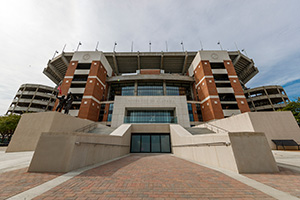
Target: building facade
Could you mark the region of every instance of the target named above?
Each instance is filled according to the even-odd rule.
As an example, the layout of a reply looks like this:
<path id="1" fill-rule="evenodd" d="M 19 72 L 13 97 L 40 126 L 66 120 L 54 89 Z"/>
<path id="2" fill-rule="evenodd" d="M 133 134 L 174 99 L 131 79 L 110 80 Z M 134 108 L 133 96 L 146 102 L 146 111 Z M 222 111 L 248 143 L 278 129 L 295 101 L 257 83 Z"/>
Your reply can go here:
<path id="1" fill-rule="evenodd" d="M 270 85 L 268 86 L 263 86 L 244 90 L 247 101 L 251 111 L 253 112 L 266 111 L 275 111 L 277 110 L 285 107 L 289 101 L 289 99 L 287 95 L 282 86 L 276 85 Z"/>
<path id="2" fill-rule="evenodd" d="M 18 90 L 6 114 L 20 114 L 28 112 L 40 112 L 51 111 L 53 108 L 55 103 L 57 91 L 55 88 L 48 86 L 37 84 L 22 84 Z"/>
<path id="3" fill-rule="evenodd" d="M 242 86 L 254 76 L 258 71 L 252 60 L 248 58 L 239 52 L 217 51 L 182 52 L 155 52 L 105 53 L 99 51 L 85 52 L 64 53 L 49 61 L 48 65 L 43 72 L 56 83 L 62 82 L 61 86 L 62 94 L 72 93 L 75 99 L 69 114 L 77 117 L 105 123 L 107 125 L 118 126 L 124 123 L 177 123 L 187 126 L 192 126 L 203 122 L 222 118 L 241 113 L 250 111 Z M 68 67 L 65 66 L 69 60 Z"/>

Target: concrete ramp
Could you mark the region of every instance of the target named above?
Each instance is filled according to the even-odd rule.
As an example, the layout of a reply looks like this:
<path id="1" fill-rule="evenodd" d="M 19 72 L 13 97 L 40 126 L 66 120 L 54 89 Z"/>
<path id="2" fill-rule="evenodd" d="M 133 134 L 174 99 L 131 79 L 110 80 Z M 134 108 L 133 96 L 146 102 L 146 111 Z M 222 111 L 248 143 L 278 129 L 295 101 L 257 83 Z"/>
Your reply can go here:
<path id="1" fill-rule="evenodd" d="M 217 167 L 233 171 L 239 173 L 271 173 L 278 172 L 278 169 L 264 133 L 258 132 L 236 132 L 234 133 L 230 132 L 222 134 L 209 133 L 192 135 L 188 130 L 179 125 L 170 125 L 170 130 L 173 152 L 176 156 L 202 163 L 215 167 Z M 210 132 L 204 129 L 199 129 L 198 132 Z"/>
<path id="2" fill-rule="evenodd" d="M 89 133 L 93 133 L 101 135 L 110 135 L 113 131 L 117 129 L 118 128 L 114 128 L 106 126 L 101 124 L 97 124 L 97 126 L 93 129 L 87 132 Z"/>
<path id="3" fill-rule="evenodd" d="M 34 151 L 42 132 L 70 132 L 74 131 L 79 128 L 86 126 L 93 123 L 92 121 L 78 118 L 68 115 L 57 112 L 43 112 L 39 113 L 35 113 L 23 114 L 13 135 L 6 152 Z"/>
<path id="4" fill-rule="evenodd" d="M 207 128 L 199 128 L 185 127 L 185 129 L 193 135 L 197 135 L 210 134 L 214 134 L 215 132 Z"/>

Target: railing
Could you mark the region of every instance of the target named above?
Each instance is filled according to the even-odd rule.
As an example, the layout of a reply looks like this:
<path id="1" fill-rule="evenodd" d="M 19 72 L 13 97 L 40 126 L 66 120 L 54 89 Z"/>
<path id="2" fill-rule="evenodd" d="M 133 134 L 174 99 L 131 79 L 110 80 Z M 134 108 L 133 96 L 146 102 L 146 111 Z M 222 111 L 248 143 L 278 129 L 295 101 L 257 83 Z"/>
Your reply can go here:
<path id="1" fill-rule="evenodd" d="M 172 117 L 156 116 L 141 116 L 137 117 L 125 116 L 124 119 L 124 123 L 177 123 L 177 117 Z"/>
<path id="2" fill-rule="evenodd" d="M 229 142 L 213 142 L 211 143 L 202 143 L 192 144 L 176 145 L 172 145 L 172 147 L 193 147 L 208 146 L 229 146 L 232 144 Z"/>
<path id="3" fill-rule="evenodd" d="M 129 147 L 129 145 L 115 144 L 102 143 L 90 142 L 75 142 L 75 145 L 88 144 L 94 145 L 98 145 L 113 146 L 128 147 Z"/>
<path id="4" fill-rule="evenodd" d="M 95 123 L 97 122 L 93 123 L 83 127 L 76 130 L 74 131 L 77 132 L 85 132 L 85 133 L 90 131 L 91 130 L 95 129 L 97 127 L 97 123 Z"/>
<path id="5" fill-rule="evenodd" d="M 215 125 L 213 125 L 208 123 L 204 123 L 206 124 L 203 124 L 200 126 L 204 126 L 209 129 L 217 133 L 228 133 L 228 131 L 222 128 Z"/>

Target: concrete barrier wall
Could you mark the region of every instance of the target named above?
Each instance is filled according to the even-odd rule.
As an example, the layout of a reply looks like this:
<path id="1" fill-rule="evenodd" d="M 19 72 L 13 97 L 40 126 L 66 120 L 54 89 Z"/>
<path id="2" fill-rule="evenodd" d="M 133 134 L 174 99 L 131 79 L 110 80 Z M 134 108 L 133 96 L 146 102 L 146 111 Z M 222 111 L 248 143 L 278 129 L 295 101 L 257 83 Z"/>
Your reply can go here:
<path id="1" fill-rule="evenodd" d="M 233 133 L 228 133 L 230 140 L 235 159 L 239 173 L 273 173 L 279 171 L 276 162 L 272 153 L 268 145 L 267 139 L 264 133 L 258 132 L 235 132 Z"/>
<path id="2" fill-rule="evenodd" d="M 210 134 L 193 136 L 179 125 L 171 125 L 170 127 L 173 152 L 176 156 L 195 161 L 207 164 L 208 165 L 225 169 L 240 173 L 266 173 L 279 172 L 274 158 L 263 133 L 258 133 L 254 132 L 250 133 L 239 133 L 217 134 Z M 213 143 L 217 142 L 226 142 L 231 144 L 228 146 L 224 145 L 216 146 L 204 146 L 190 147 L 186 146 L 182 147 L 175 147 L 178 145 L 194 144 Z"/>
<path id="3" fill-rule="evenodd" d="M 92 121 L 83 119 L 76 118 L 71 116 L 56 112 L 43 112 L 41 113 L 35 113 L 23 114 L 20 120 L 7 149 L 6 152 L 34 151 L 36 147 L 37 143 L 42 132 L 55 132 L 59 131 L 64 132 L 70 132 L 87 125 L 93 123 Z"/>
<path id="4" fill-rule="evenodd" d="M 204 163 L 211 166 L 218 167 L 226 169 L 233 171 L 238 172 L 238 170 L 234 156 L 234 154 L 231 146 L 227 146 L 223 145 L 221 146 L 214 146 L 184 147 L 173 147 L 177 145 L 196 144 L 202 143 L 225 142 L 230 142 L 229 136 L 224 134 L 214 134 L 196 135 L 192 135 L 182 127 L 178 125 L 170 125 L 170 131 L 172 144 L 173 148 L 172 148 L 174 155 L 187 159 L 199 162 Z"/>
<path id="5" fill-rule="evenodd" d="M 170 133 L 170 125 L 168 124 L 132 124 L 132 133 Z"/>
<path id="6" fill-rule="evenodd" d="M 40 138 L 28 171 L 33 172 L 67 172 L 76 169 L 123 156 L 129 153 L 130 147 L 130 141 L 131 125 L 122 125 L 111 134 L 113 135 L 102 135 L 82 133 L 51 132 L 43 133 Z"/>
<path id="7" fill-rule="evenodd" d="M 276 149 L 276 145 L 270 140 L 275 139 L 292 139 L 299 143 L 300 143 L 300 129 L 295 119 L 290 111 L 286 111 L 284 112 L 251 112 L 245 113 L 227 118 L 209 122 L 209 124 L 212 124 L 227 130 L 230 132 L 264 132 L 267 139 L 269 145 L 271 149 Z M 297 147 L 287 147 L 290 149 L 297 149 Z"/>

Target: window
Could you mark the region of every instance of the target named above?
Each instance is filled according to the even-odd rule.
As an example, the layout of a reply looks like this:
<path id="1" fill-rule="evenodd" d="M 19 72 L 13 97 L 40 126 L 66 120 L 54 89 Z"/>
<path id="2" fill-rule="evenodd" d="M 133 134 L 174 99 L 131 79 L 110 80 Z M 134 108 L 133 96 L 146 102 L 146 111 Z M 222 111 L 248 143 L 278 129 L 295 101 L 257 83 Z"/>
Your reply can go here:
<path id="1" fill-rule="evenodd" d="M 189 119 L 192 123 L 194 120 L 192 105 L 191 103 L 186 104 L 188 105 L 188 106 Z"/>
<path id="2" fill-rule="evenodd" d="M 126 115 L 124 119 L 124 123 L 177 123 L 177 120 L 175 116 L 174 118 L 174 110 L 127 110 L 127 111 Z"/>
<path id="3" fill-rule="evenodd" d="M 114 104 L 113 103 L 109 105 L 109 109 L 108 114 L 107 122 L 111 122 L 112 119 L 113 107 Z"/>
<path id="4" fill-rule="evenodd" d="M 153 83 L 149 82 L 151 83 L 141 82 L 143 83 L 138 83 L 138 91 L 137 95 L 140 96 L 160 96 L 164 95 L 163 88 L 163 83 L 161 82 Z"/>
<path id="5" fill-rule="evenodd" d="M 91 65 L 91 63 L 79 63 L 76 68 L 77 69 L 90 69 Z"/>

